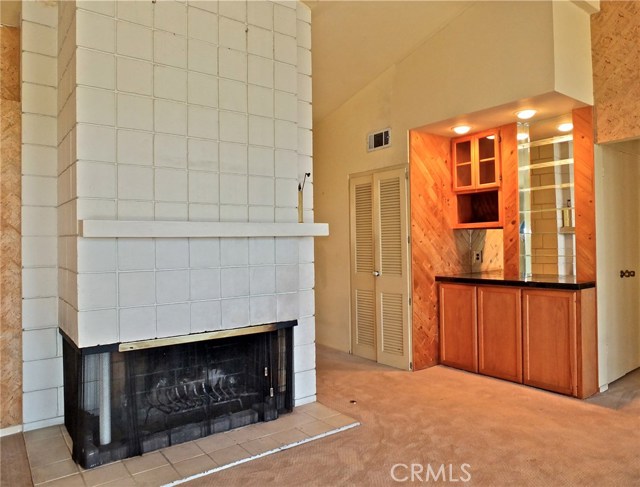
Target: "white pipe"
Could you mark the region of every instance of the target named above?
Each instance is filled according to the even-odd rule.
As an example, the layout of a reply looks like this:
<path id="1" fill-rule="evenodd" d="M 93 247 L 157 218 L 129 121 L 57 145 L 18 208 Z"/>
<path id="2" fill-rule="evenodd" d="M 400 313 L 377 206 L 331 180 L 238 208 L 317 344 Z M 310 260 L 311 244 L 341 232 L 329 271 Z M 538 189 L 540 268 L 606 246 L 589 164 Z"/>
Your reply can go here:
<path id="1" fill-rule="evenodd" d="M 111 418 L 110 395 L 111 386 L 110 381 L 110 353 L 108 352 L 100 354 L 100 383 L 99 414 L 99 422 L 100 444 L 105 445 L 111 443 Z"/>

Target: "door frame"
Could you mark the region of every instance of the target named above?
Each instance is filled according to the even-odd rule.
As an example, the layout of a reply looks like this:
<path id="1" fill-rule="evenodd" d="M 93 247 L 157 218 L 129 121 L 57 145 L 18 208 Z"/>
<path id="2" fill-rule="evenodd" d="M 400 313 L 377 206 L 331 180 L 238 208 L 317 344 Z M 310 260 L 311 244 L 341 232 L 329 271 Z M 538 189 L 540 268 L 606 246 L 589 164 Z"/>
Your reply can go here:
<path id="1" fill-rule="evenodd" d="M 405 163 L 353 173 L 350 173 L 347 178 L 348 189 L 349 227 L 349 338 L 349 353 L 353 354 L 354 343 L 353 342 L 353 330 L 354 324 L 352 321 L 353 312 L 352 305 L 352 294 L 353 290 L 352 271 L 354 265 L 352 251 L 353 240 L 352 239 L 353 210 L 351 206 L 351 190 L 350 185 L 352 179 L 364 177 L 395 170 L 404 170 L 405 174 L 405 200 L 403 203 L 405 208 L 406 230 L 406 235 L 403 236 L 405 242 L 407 255 L 406 270 L 406 280 L 404 284 L 406 287 L 409 307 L 407 315 L 406 331 L 408 339 L 408 349 L 407 354 L 408 362 L 403 369 L 408 370 L 413 370 L 413 331 L 412 320 L 413 316 L 412 271 L 411 247 L 412 243 L 411 238 L 411 224 L 410 169 L 409 163 Z"/>

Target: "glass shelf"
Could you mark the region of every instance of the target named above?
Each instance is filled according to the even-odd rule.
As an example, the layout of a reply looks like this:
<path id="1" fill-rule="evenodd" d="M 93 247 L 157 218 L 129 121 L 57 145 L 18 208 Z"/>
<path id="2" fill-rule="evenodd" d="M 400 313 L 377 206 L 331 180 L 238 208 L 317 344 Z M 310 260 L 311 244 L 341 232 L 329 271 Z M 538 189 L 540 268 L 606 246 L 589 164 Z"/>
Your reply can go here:
<path id="1" fill-rule="evenodd" d="M 519 171 L 523 171 L 539 169 L 551 167 L 556 167 L 573 164 L 574 162 L 573 158 L 568 159 L 564 159 L 555 161 L 543 162 L 519 167 Z"/>
<path id="2" fill-rule="evenodd" d="M 573 134 L 567 134 L 538 140 L 524 143 L 518 144 L 518 149 L 527 149 L 547 145 L 555 144 L 557 143 L 573 141 Z"/>
<path id="3" fill-rule="evenodd" d="M 560 189 L 573 188 L 573 183 L 564 183 L 562 184 L 550 185 L 540 186 L 525 188 L 521 188 L 520 191 L 521 193 L 538 191 L 543 190 L 556 189 Z"/>
<path id="4" fill-rule="evenodd" d="M 538 138 L 518 144 L 519 203 L 520 241 L 520 272 L 526 274 L 550 274 L 560 276 L 575 276 L 575 229 L 573 225 L 575 220 L 574 195 L 574 176 L 573 137 L 572 133 L 549 137 L 547 132 Z M 558 126 L 553 119 L 537 122 L 519 124 L 518 132 L 528 135 L 541 133 L 541 127 Z"/>
<path id="5" fill-rule="evenodd" d="M 573 210 L 576 208 L 572 206 L 564 206 L 562 207 L 557 207 L 544 209 L 528 210 L 520 210 L 519 213 L 524 214 L 544 213 L 549 212 L 556 212 L 564 210 Z"/>

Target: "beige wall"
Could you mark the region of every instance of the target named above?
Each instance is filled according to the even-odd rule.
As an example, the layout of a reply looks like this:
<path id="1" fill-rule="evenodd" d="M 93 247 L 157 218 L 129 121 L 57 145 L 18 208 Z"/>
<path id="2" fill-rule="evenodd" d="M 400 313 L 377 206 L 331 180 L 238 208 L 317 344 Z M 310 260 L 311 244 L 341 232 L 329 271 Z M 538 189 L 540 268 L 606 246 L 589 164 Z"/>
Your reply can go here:
<path id="1" fill-rule="evenodd" d="M 329 222 L 331 230 L 331 237 L 316 241 L 316 296 L 317 342 L 344 351 L 349 349 L 349 258 L 348 174 L 399 164 L 407 163 L 407 133 L 409 129 L 553 91 L 561 87 L 563 93 L 587 103 L 584 83 L 574 87 L 555 78 L 554 43 L 563 43 L 562 53 L 570 53 L 570 47 L 561 38 L 554 42 L 554 10 L 550 2 L 478 2 L 418 48 L 404 60 L 388 69 L 333 113 L 317 123 L 314 136 L 316 221 Z M 366 133 L 391 126 L 391 148 L 366 153 Z M 589 19 L 587 13 L 578 9 L 582 16 L 573 11 L 555 22 Z"/>
<path id="2" fill-rule="evenodd" d="M 596 212 L 597 264 L 597 286 L 599 342 L 599 372 L 600 386 L 607 384 L 640 366 L 640 255 L 638 251 L 640 245 L 640 140 L 596 147 L 596 199 L 598 203 Z M 619 270 L 636 270 L 636 277 L 620 278 Z"/>
<path id="3" fill-rule="evenodd" d="M 589 15 L 585 15 L 585 11 L 574 3 L 565 1 L 555 2 L 553 4 L 554 67 L 555 75 L 555 90 L 593 106 L 593 81 L 591 59 L 591 46 L 590 19 Z"/>

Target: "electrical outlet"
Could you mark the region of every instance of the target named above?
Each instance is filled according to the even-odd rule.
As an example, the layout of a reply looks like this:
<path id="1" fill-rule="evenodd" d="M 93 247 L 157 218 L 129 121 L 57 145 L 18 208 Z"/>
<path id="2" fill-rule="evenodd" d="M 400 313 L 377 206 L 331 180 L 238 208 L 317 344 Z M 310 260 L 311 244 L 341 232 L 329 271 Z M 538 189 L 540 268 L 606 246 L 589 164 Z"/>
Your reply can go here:
<path id="1" fill-rule="evenodd" d="M 472 255 L 473 259 L 472 262 L 473 264 L 477 264 L 482 263 L 483 259 L 482 258 L 482 251 L 473 251 Z"/>

